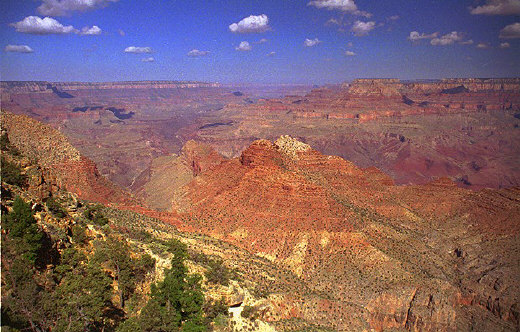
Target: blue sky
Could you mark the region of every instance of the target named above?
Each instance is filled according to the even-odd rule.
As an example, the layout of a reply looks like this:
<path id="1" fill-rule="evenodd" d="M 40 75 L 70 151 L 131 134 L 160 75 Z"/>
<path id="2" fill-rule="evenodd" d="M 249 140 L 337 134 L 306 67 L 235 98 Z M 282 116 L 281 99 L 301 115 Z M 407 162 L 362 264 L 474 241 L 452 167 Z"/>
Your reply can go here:
<path id="1" fill-rule="evenodd" d="M 230 83 L 309 83 L 313 84 L 336 83 L 360 77 L 393 77 L 405 79 L 456 77 L 503 77 L 520 76 L 520 0 L 384 0 L 306 0 L 238 1 L 108 0 L 3 0 L 0 4 L 1 80 L 98 81 L 138 80 L 197 80 Z"/>

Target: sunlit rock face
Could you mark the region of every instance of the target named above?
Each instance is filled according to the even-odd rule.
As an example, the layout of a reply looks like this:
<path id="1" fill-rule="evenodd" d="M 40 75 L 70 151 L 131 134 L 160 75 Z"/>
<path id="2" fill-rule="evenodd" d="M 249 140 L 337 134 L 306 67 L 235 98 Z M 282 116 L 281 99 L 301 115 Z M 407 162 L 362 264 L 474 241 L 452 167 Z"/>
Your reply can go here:
<path id="1" fill-rule="evenodd" d="M 184 207 L 180 217 L 187 229 L 194 229 L 244 248 L 289 270 L 308 285 L 311 293 L 301 298 L 271 298 L 270 311 L 265 313 L 264 319 L 300 318 L 345 330 L 369 328 L 381 331 L 393 328 L 430 331 L 445 330 L 465 330 L 476 323 L 486 327 L 501 326 L 506 330 L 514 330 L 518 325 L 515 314 L 518 304 L 518 257 L 506 254 L 520 249 L 519 188 L 476 192 L 458 187 L 446 177 L 424 185 L 396 186 L 390 177 L 375 168 L 360 168 L 342 158 L 321 154 L 306 144 L 288 136 L 283 136 L 276 141 L 256 140 L 237 159 L 225 160 L 201 172 L 182 188 L 177 205 Z M 311 296 L 312 292 L 328 294 L 327 301 Z"/>

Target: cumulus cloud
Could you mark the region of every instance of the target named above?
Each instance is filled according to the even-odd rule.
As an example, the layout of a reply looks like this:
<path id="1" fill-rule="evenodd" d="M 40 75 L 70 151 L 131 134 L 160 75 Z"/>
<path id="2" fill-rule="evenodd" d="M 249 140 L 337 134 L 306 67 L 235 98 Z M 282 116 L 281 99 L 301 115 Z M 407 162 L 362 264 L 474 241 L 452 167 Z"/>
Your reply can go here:
<path id="1" fill-rule="evenodd" d="M 480 49 L 485 49 L 489 48 L 489 45 L 486 43 L 478 43 L 476 47 Z"/>
<path id="2" fill-rule="evenodd" d="M 269 22 L 269 18 L 264 14 L 256 16 L 252 15 L 243 19 L 237 23 L 233 23 L 229 26 L 229 30 L 234 33 L 259 33 L 264 32 L 270 30 Z"/>
<path id="3" fill-rule="evenodd" d="M 359 10 L 354 0 L 316 0 L 308 2 L 307 6 L 313 6 L 319 9 L 337 10 L 350 13 L 356 15 L 367 17 L 371 17 L 372 14 Z"/>
<path id="4" fill-rule="evenodd" d="M 355 56 L 356 54 L 354 52 L 350 51 L 346 51 L 345 54 L 347 56 Z"/>
<path id="5" fill-rule="evenodd" d="M 137 54 L 146 53 L 152 53 L 153 51 L 151 47 L 143 47 L 129 46 L 123 51 L 126 53 L 133 53 Z"/>
<path id="6" fill-rule="evenodd" d="M 438 32 L 435 32 L 430 34 L 420 33 L 417 31 L 412 31 L 407 39 L 413 42 L 416 42 L 423 39 L 432 39 L 438 37 Z"/>
<path id="7" fill-rule="evenodd" d="M 8 45 L 4 48 L 4 52 L 8 52 L 27 53 L 32 53 L 34 52 L 32 48 L 26 45 Z"/>
<path id="8" fill-rule="evenodd" d="M 470 40 L 459 42 L 459 44 L 464 45 L 470 45 L 474 43 L 474 41 L 470 39 Z"/>
<path id="9" fill-rule="evenodd" d="M 504 49 L 505 48 L 510 48 L 510 44 L 507 42 L 502 43 L 500 44 L 500 48 Z"/>
<path id="10" fill-rule="evenodd" d="M 269 53 L 265 56 L 271 57 L 275 55 L 277 53 L 273 51 Z"/>
<path id="11" fill-rule="evenodd" d="M 268 41 L 268 39 L 264 38 L 260 39 L 257 43 L 256 41 L 256 44 L 260 44 L 267 43 Z"/>
<path id="12" fill-rule="evenodd" d="M 193 49 L 187 53 L 187 56 L 192 57 L 200 57 L 208 55 L 211 52 L 207 51 L 202 51 L 197 49 Z"/>
<path id="13" fill-rule="evenodd" d="M 520 38 L 520 22 L 519 22 L 512 24 L 508 25 L 501 30 L 499 36 L 499 38 L 504 39 L 511 39 Z"/>
<path id="14" fill-rule="evenodd" d="M 311 39 L 306 38 L 304 42 L 304 46 L 307 47 L 312 47 L 317 45 L 322 42 L 317 38 Z"/>
<path id="15" fill-rule="evenodd" d="M 320 9 L 325 8 L 323 9 L 334 10 L 339 10 L 347 12 L 354 12 L 358 10 L 357 6 L 353 0 L 314 0 L 316 1 L 311 1 L 306 5 L 311 6 L 313 6 Z"/>
<path id="16" fill-rule="evenodd" d="M 451 45 L 455 43 L 456 42 L 462 42 L 463 38 L 464 38 L 462 33 L 456 31 L 452 31 L 451 33 L 441 36 L 443 37 L 438 38 L 434 38 L 430 41 L 431 45 L 438 46 L 442 46 Z"/>
<path id="17" fill-rule="evenodd" d="M 42 4 L 37 8 L 38 13 L 42 15 L 55 16 L 61 16 L 68 15 L 72 12 L 77 11 L 82 12 L 102 8 L 107 6 L 111 3 L 119 1 L 117 0 L 42 0 Z"/>
<path id="18" fill-rule="evenodd" d="M 486 5 L 478 6 L 474 8 L 470 7 L 470 13 L 474 15 L 520 15 L 520 0 L 486 0 Z"/>
<path id="19" fill-rule="evenodd" d="M 368 35 L 369 32 L 375 28 L 375 23 L 374 21 L 364 22 L 357 20 L 354 24 L 351 29 L 355 36 L 364 36 Z"/>
<path id="20" fill-rule="evenodd" d="M 251 51 L 252 49 L 251 45 L 246 41 L 242 41 L 239 45 L 239 46 L 235 48 L 238 51 Z"/>
<path id="21" fill-rule="evenodd" d="M 82 35 L 99 35 L 103 32 L 102 31 L 98 26 L 95 25 L 91 27 L 92 28 L 86 27 L 82 28 L 79 34 Z"/>
<path id="22" fill-rule="evenodd" d="M 29 16 L 20 21 L 9 25 L 12 26 L 16 29 L 17 32 L 40 35 L 59 34 L 78 33 L 78 30 L 71 26 L 65 26 L 60 23 L 56 20 L 49 17 L 41 18 L 37 16 Z"/>
<path id="23" fill-rule="evenodd" d="M 149 58 L 144 58 L 140 60 L 143 62 L 148 62 L 146 63 L 150 62 L 154 62 L 156 60 L 152 57 L 147 57 Z"/>

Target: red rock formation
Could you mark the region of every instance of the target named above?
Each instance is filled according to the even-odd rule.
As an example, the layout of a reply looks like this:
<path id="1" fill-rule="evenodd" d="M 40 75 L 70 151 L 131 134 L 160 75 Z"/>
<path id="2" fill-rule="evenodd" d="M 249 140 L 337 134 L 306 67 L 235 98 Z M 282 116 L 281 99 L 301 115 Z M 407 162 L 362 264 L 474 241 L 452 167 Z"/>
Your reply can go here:
<path id="1" fill-rule="evenodd" d="M 16 115 L 3 111 L 1 116 L 2 124 L 8 135 L 11 143 L 19 149 L 23 154 L 36 161 L 55 181 L 57 186 L 77 194 L 81 198 L 106 204 L 113 203 L 127 205 L 135 205 L 135 201 L 124 191 L 100 175 L 95 164 L 90 160 L 82 156 L 59 131 L 26 116 Z"/>
<path id="2" fill-rule="evenodd" d="M 520 189 L 474 192 L 456 187 L 452 181 L 443 179 L 421 186 L 395 186 L 389 177 L 375 168 L 362 169 L 338 157 L 324 155 L 289 137 L 282 137 L 274 143 L 266 140 L 256 141 L 236 159 L 225 161 L 199 174 L 183 189 L 185 193 L 180 203 L 184 208 L 181 218 L 194 229 L 228 241 L 275 262 L 306 282 L 312 291 L 329 294 L 328 304 L 307 298 L 304 306 L 296 299 L 285 299 L 281 312 L 342 330 L 353 330 L 369 327 L 378 331 L 394 328 L 422 331 L 465 330 L 474 324 L 490 327 L 497 324 L 508 331 L 518 326 L 513 317 L 519 300 L 514 294 L 520 289 L 518 279 L 519 267 L 513 267 L 517 259 L 502 253 L 520 249 Z M 502 286 L 498 291 L 480 283 L 479 275 L 489 275 L 490 282 L 498 278 Z M 487 297 L 500 298 L 500 303 L 488 302 Z M 265 313 L 273 319 L 284 313 Z M 461 302 L 461 297 L 480 300 Z M 273 308 L 282 305 L 273 299 Z M 489 268 L 494 272 L 481 272 Z"/>

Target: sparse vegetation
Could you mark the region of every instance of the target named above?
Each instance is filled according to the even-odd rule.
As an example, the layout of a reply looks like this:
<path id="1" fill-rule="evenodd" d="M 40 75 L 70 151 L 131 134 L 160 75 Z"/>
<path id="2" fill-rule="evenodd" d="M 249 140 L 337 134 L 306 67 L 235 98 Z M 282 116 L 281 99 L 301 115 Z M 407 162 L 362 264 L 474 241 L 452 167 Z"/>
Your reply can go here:
<path id="1" fill-rule="evenodd" d="M 228 307 L 225 303 L 224 299 L 222 297 L 219 301 L 207 302 L 204 304 L 203 309 L 205 316 L 206 325 L 209 325 L 211 321 L 215 321 L 218 316 L 226 316 L 228 312 Z"/>
<path id="2" fill-rule="evenodd" d="M 67 215 L 65 210 L 59 202 L 53 197 L 49 197 L 46 202 L 46 205 L 49 210 L 55 217 L 59 218 L 63 218 Z"/>
<path id="3" fill-rule="evenodd" d="M 229 270 L 223 263 L 222 259 L 217 259 L 213 260 L 208 260 L 208 268 L 205 274 L 205 276 L 210 283 L 216 284 L 220 284 L 224 286 L 228 286 L 231 275 Z"/>
<path id="4" fill-rule="evenodd" d="M 1 158 L 1 177 L 3 182 L 21 187 L 26 185 L 27 178 L 22 172 L 20 166 L 13 162 L 6 160 L 3 155 Z"/>
<path id="5" fill-rule="evenodd" d="M 258 317 L 258 312 L 256 308 L 252 306 L 246 305 L 245 305 L 241 313 L 241 316 L 248 319 L 252 320 L 256 320 Z"/>
<path id="6" fill-rule="evenodd" d="M 105 217 L 102 211 L 102 206 L 100 205 L 91 205 L 89 206 L 88 206 L 83 215 L 86 219 L 94 224 L 99 226 L 103 226 L 109 223 L 109 219 Z"/>
<path id="7" fill-rule="evenodd" d="M 89 238 L 86 232 L 86 228 L 82 225 L 78 224 L 72 227 L 72 240 L 76 243 L 80 245 L 82 245 L 86 244 L 89 240 Z"/>

